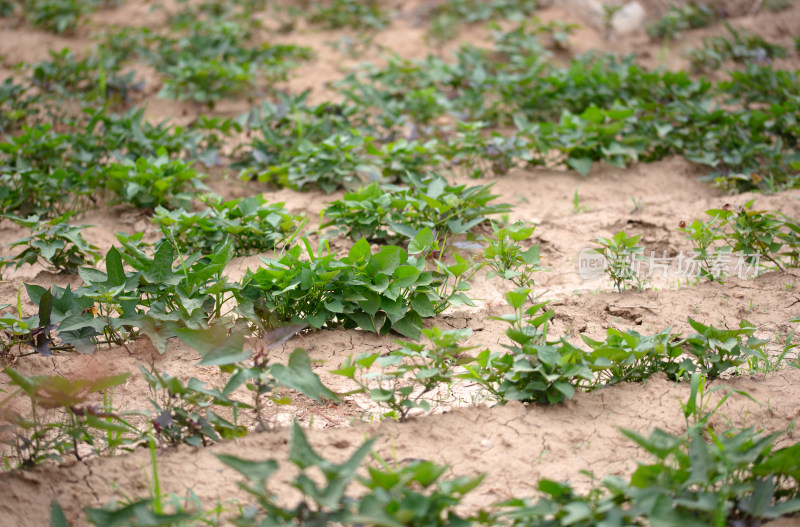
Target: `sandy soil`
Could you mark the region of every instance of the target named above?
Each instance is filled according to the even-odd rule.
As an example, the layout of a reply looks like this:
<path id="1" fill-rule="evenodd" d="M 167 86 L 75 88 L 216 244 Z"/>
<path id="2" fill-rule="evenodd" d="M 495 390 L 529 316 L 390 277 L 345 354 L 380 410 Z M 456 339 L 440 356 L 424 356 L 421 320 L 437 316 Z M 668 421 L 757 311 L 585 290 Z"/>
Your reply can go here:
<path id="1" fill-rule="evenodd" d="M 485 481 L 465 502 L 471 511 L 508 498 L 533 495 L 538 478 L 569 480 L 585 491 L 591 481 L 579 471 L 587 469 L 598 475 L 628 475 L 646 456 L 618 433 L 620 426 L 643 432 L 658 427 L 677 433 L 686 427 L 678 401 L 686 399 L 688 388 L 657 377 L 646 382 L 603 389 L 555 407 L 522 406 L 487 407 L 473 386 L 445 397 L 432 414 L 402 423 L 369 421 L 375 408 L 352 396 L 340 405 L 321 406 L 297 396 L 292 405 L 268 407 L 269 431 L 257 431 L 252 415 L 241 416 L 251 431 L 246 438 L 201 449 L 183 446 L 159 452 L 159 471 L 164 492 L 185 496 L 191 490 L 210 506 L 243 498 L 236 474 L 221 465 L 212 454 L 225 453 L 253 459 L 287 458 L 288 425 L 294 418 L 311 427 L 311 442 L 324 456 L 341 461 L 368 436 L 378 434 L 377 452 L 385 459 L 401 460 L 423 458 L 450 465 L 448 476 L 487 474 Z M 743 317 L 758 326 L 758 336 L 771 337 L 799 329 L 786 321 L 800 313 L 800 271 L 771 272 L 754 279 L 687 285 L 673 277 L 652 276 L 648 290 L 615 293 L 603 279 L 583 280 L 577 272 L 577 255 L 595 239 L 625 228 L 628 233 L 641 233 L 646 250 L 673 257 L 691 248 L 678 229 L 679 222 L 703 217 L 704 210 L 755 199 L 757 208 L 781 211 L 794 218 L 800 217 L 800 191 L 769 195 L 726 195 L 698 179 L 704 172 L 681 158 L 623 169 L 596 166 L 589 177 L 558 170 L 515 170 L 497 179 L 469 180 L 472 184 L 494 182 L 496 192 L 515 207 L 512 218 L 536 222 L 543 264 L 552 270 L 537 277 L 537 288 L 556 310 L 553 333 L 574 338 L 579 331 L 597 339 L 610 327 L 653 333 L 670 326 L 677 332 L 688 332 L 687 316 L 720 326 L 735 327 Z M 120 496 L 147 496 L 150 479 L 149 451 L 142 448 L 130 454 L 0 474 L 0 525 L 47 525 L 50 501 L 56 497 L 74 526 L 84 524 L 83 507 L 99 507 Z M 146 338 L 123 348 L 98 349 L 94 355 L 58 354 L 50 358 L 27 356 L 12 365 L 26 374 L 59 374 L 72 379 L 100 373 L 133 372 L 128 382 L 116 391 L 115 400 L 123 410 L 149 407 L 147 388 L 137 364 L 154 365 L 158 370 L 220 386 L 224 380 L 218 368 L 197 367 L 198 354 L 178 341 L 170 341 L 166 354 L 160 356 Z M 67 46 L 79 53 L 90 46 L 92 33 L 115 24 L 160 27 L 173 7 L 153 11 L 149 2 L 130 0 L 116 8 L 100 11 L 73 37 L 59 37 L 33 30 L 18 21 L 0 19 L 0 79 L 11 73 L 12 64 L 45 60 L 48 51 Z M 800 418 L 800 370 L 785 369 L 769 376 L 727 378 L 720 382 L 748 392 L 759 404 L 735 396 L 724 405 L 716 419 L 776 431 Z M 699 44 L 704 37 L 725 32 L 721 26 L 693 31 L 667 50 L 639 33 L 609 41 L 572 11 L 556 2 L 539 12 L 540 19 L 581 23 L 570 43 L 577 53 L 599 48 L 619 52 L 637 52 L 647 66 L 686 67 L 681 50 Z M 314 47 L 319 58 L 295 71 L 285 87 L 293 92 L 312 88 L 312 102 L 332 97 L 326 86 L 363 60 L 381 61 L 380 52 L 371 50 L 356 61 L 325 45 L 347 34 L 300 27 L 289 35 L 263 34 L 272 41 L 300 43 Z M 323 380 L 336 391 L 347 391 L 348 384 L 327 373 L 352 353 L 394 349 L 393 340 L 359 331 L 324 330 L 297 336 L 275 353 L 274 361 L 285 360 L 296 345 L 308 349 Z M 466 345 L 497 348 L 505 341 L 504 326 L 490 318 L 505 311 L 505 286 L 480 274 L 472 284 L 479 307 L 450 311 L 426 324 L 474 330 Z M 448 50 L 462 42 L 479 42 L 489 34 L 481 26 L 469 28 L 443 51 L 430 49 L 413 13 L 423 2 L 393 3 L 399 12 L 392 26 L 375 37 L 378 44 L 410 59 Z M 743 3 L 731 2 L 732 23 L 786 45 L 800 32 L 800 4 L 780 13 L 748 13 Z M 115 242 L 114 232 L 155 231 L 146 219 L 119 206 L 92 211 L 78 221 L 94 225 L 84 236 L 105 251 Z M 208 111 L 191 104 L 157 99 L 159 77 L 149 70 L 142 99 L 151 118 L 187 122 Z M 20 282 L 79 286 L 80 278 L 49 273 L 34 265 L 8 274 L 0 285 L 0 304 L 15 302 Z M 341 195 L 283 190 L 264 193 L 271 202 L 283 201 L 292 212 L 309 214 L 313 225 L 325 203 Z M 241 182 L 216 170 L 208 184 L 227 198 L 266 192 L 259 184 Z M 283 463 L 272 489 L 287 501 L 296 498 L 286 486 L 293 472 Z M 248 109 L 248 101 L 232 101 L 216 106 L 213 115 L 235 116 Z M 235 259 L 228 271 L 232 280 L 258 264 L 258 257 Z M 23 232 L 0 222 L 0 244 L 15 241 Z M 585 211 L 575 214 L 571 200 L 577 188 Z M 642 2 L 653 14 L 667 2 Z M 800 58 L 792 57 L 780 66 L 800 68 Z M 8 387 L 9 378 L 0 373 L 0 390 Z M 335 248 L 347 249 L 348 240 L 335 240 Z"/>

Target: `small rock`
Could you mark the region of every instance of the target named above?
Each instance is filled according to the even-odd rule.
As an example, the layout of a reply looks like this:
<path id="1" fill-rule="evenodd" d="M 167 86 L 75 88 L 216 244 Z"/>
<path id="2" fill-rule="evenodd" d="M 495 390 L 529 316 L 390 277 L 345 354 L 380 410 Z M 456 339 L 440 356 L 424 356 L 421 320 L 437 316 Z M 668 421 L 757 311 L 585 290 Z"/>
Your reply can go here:
<path id="1" fill-rule="evenodd" d="M 489 449 L 493 447 L 493 443 L 489 440 L 487 439 L 483 439 L 480 444 L 485 448 Z"/>
<path id="2" fill-rule="evenodd" d="M 636 0 L 625 5 L 618 11 L 614 14 L 611 20 L 611 26 L 614 32 L 618 35 L 625 35 L 641 31 L 644 27 L 644 23 L 646 15 L 645 11 L 641 4 Z"/>

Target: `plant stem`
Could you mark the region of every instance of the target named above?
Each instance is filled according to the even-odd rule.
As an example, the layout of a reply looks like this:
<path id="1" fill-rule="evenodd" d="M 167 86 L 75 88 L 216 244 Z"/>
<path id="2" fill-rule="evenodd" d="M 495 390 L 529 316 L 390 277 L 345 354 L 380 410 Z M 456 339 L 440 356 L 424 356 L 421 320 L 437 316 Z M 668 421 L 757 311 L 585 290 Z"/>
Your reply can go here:
<path id="1" fill-rule="evenodd" d="M 163 513 L 162 499 L 160 481 L 158 473 L 157 460 L 157 450 L 154 435 L 154 431 L 151 429 L 148 443 L 149 445 L 153 478 L 153 508 L 155 513 L 159 515 Z"/>

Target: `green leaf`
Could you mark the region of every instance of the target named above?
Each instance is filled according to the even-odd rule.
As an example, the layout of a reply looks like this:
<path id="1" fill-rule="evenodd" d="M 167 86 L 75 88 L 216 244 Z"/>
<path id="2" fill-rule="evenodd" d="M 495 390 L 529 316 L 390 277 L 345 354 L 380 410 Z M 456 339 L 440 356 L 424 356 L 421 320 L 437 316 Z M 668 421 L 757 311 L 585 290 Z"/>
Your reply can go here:
<path id="1" fill-rule="evenodd" d="M 365 300 L 358 302 L 358 306 L 366 313 L 372 316 L 374 316 L 380 308 L 381 304 L 381 296 L 373 291 L 366 290 L 362 292 Z"/>
<path id="2" fill-rule="evenodd" d="M 402 248 L 395 246 L 386 246 L 379 252 L 370 258 L 369 267 L 370 273 L 373 275 L 380 273 L 390 275 L 402 264 L 407 260 L 407 253 Z"/>
<path id="3" fill-rule="evenodd" d="M 241 474 L 249 480 L 256 483 L 260 486 L 266 482 L 278 468 L 277 460 L 271 459 L 263 461 L 246 460 L 235 456 L 223 454 L 215 454 L 215 457 L 223 463 Z"/>
<path id="4" fill-rule="evenodd" d="M 382 297 L 381 302 L 381 310 L 385 312 L 391 323 L 393 323 L 403 318 L 408 310 L 408 308 L 403 298 L 398 298 L 394 300 L 386 297 Z"/>
<path id="5" fill-rule="evenodd" d="M 250 357 L 250 352 L 243 349 L 244 345 L 243 334 L 235 331 L 229 336 L 228 331 L 223 325 L 219 324 L 206 329 L 198 329 L 180 328 L 176 329 L 176 335 L 188 345 L 200 353 L 204 357 L 197 365 L 220 365 L 231 364 L 245 360 Z"/>
<path id="6" fill-rule="evenodd" d="M 94 380 L 88 385 L 87 390 L 89 392 L 100 392 L 112 387 L 120 385 L 124 383 L 130 375 L 130 372 L 126 372 L 115 375 L 104 376 Z"/>
<path id="7" fill-rule="evenodd" d="M 356 242 L 350 250 L 348 254 L 349 262 L 354 265 L 366 262 L 370 256 L 371 252 L 370 246 L 365 238 L 362 238 Z"/>
<path id="8" fill-rule="evenodd" d="M 160 246 L 154 256 L 151 266 L 143 272 L 142 277 L 150 283 L 155 284 L 176 285 L 180 283 L 184 277 L 173 272 L 172 265 L 175 259 L 174 249 L 170 243 L 164 241 Z"/>
<path id="9" fill-rule="evenodd" d="M 516 310 L 526 302 L 531 289 L 525 288 L 518 288 L 510 292 L 506 293 L 506 300 L 511 307 Z"/>
<path id="10" fill-rule="evenodd" d="M 567 514 L 560 520 L 563 525 L 570 525 L 581 521 L 588 520 L 592 515 L 592 509 L 588 503 L 579 501 L 574 501 L 563 506 L 563 509 Z"/>
<path id="11" fill-rule="evenodd" d="M 409 311 L 404 318 L 393 324 L 392 329 L 409 338 L 416 340 L 420 338 L 422 327 L 422 320 L 420 314 L 414 311 Z"/>
<path id="12" fill-rule="evenodd" d="M 356 312 L 348 314 L 348 316 L 358 327 L 367 331 L 378 332 L 378 328 L 376 328 L 372 317 L 368 314 L 364 312 Z"/>
<path id="13" fill-rule="evenodd" d="M 291 461 L 302 470 L 314 466 L 319 466 L 326 461 L 315 452 L 308 441 L 306 436 L 303 430 L 295 420 L 292 426 L 292 431 L 290 441 L 290 449 L 289 460 Z"/>
<path id="14" fill-rule="evenodd" d="M 415 267 L 410 265 L 402 265 L 393 272 L 394 283 L 397 287 L 404 288 L 411 286 L 416 282 L 421 273 L 421 271 Z"/>
<path id="15" fill-rule="evenodd" d="M 570 167 L 571 167 L 580 173 L 582 176 L 586 177 L 589 173 L 591 169 L 593 162 L 590 158 L 574 158 L 570 157 L 567 161 Z"/>
<path id="16" fill-rule="evenodd" d="M 148 337 L 153 345 L 160 354 L 165 354 L 168 339 L 177 336 L 175 323 L 170 321 L 156 321 L 152 316 L 143 316 L 137 321 L 137 325 L 142 333 Z"/>
<path id="17" fill-rule="evenodd" d="M 752 495 L 744 497 L 739 504 L 739 508 L 753 517 L 758 518 L 776 518 L 771 513 L 771 506 L 772 502 L 775 497 L 775 487 L 771 477 L 756 483 L 755 488 Z"/>
<path id="18" fill-rule="evenodd" d="M 413 239 L 417 235 L 418 231 L 414 228 L 406 224 L 401 223 L 389 222 L 389 227 L 398 234 Z"/>
<path id="19" fill-rule="evenodd" d="M 556 389 L 570 399 L 574 396 L 575 392 L 575 388 L 572 384 L 564 382 L 555 382 L 553 385 Z"/>
<path id="20" fill-rule="evenodd" d="M 409 244 L 408 249 L 408 254 L 417 254 L 427 252 L 431 247 L 435 240 L 432 232 L 430 228 L 426 227 L 420 231 Z"/>
<path id="21" fill-rule="evenodd" d="M 51 501 L 50 527 L 69 527 L 65 514 L 56 500 Z"/>
<path id="22" fill-rule="evenodd" d="M 435 316 L 435 309 L 430 299 L 423 293 L 416 293 L 411 300 L 411 306 L 421 317 L 426 318 Z"/>
<path id="23" fill-rule="evenodd" d="M 47 290 L 42 296 L 39 303 L 39 322 L 40 326 L 46 328 L 50 325 L 50 321 L 53 304 L 53 298 L 51 290 Z"/>
<path id="24" fill-rule="evenodd" d="M 335 393 L 323 385 L 319 377 L 312 371 L 310 358 L 306 350 L 297 347 L 292 353 L 289 359 L 288 366 L 280 364 L 275 364 L 271 366 L 270 371 L 277 381 L 284 386 L 293 389 L 314 400 L 318 403 L 322 403 L 322 397 L 336 402 L 338 398 Z"/>
<path id="25" fill-rule="evenodd" d="M 593 105 L 588 108 L 579 116 L 583 119 L 591 123 L 596 124 L 601 124 L 604 120 L 604 116 L 603 112 L 597 106 Z"/>
<path id="26" fill-rule="evenodd" d="M 108 252 L 106 256 L 106 264 L 107 284 L 110 286 L 120 286 L 126 283 L 125 274 L 121 257 L 118 251 L 114 246 Z"/>
<path id="27" fill-rule="evenodd" d="M 154 512 L 150 500 L 141 500 L 124 507 L 112 510 L 86 508 L 85 510 L 88 520 L 95 525 L 107 527 L 125 527 L 131 525 L 135 525 L 151 527 L 171 526 L 191 519 L 192 515 L 187 513 L 161 514 Z"/>
<path id="28" fill-rule="evenodd" d="M 131 431 L 129 428 L 121 424 L 107 421 L 90 414 L 86 416 L 85 425 L 98 430 L 115 433 L 126 433 Z"/>

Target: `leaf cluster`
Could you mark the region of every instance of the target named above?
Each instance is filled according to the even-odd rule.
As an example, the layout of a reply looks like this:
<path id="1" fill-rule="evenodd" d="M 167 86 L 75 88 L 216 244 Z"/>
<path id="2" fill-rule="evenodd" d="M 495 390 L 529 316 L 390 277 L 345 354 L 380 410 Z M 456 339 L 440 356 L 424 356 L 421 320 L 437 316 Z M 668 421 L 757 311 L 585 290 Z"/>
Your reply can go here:
<path id="1" fill-rule="evenodd" d="M 743 189 L 755 186 L 772 189 L 792 185 L 797 170 L 792 166 L 794 149 L 798 142 L 797 128 L 789 116 L 795 111 L 796 76 L 766 66 L 750 68 L 718 83 L 694 79 L 685 72 L 648 71 L 629 57 L 588 55 L 575 57 L 564 67 L 549 61 L 546 49 L 538 43 L 535 31 L 522 27 L 495 35 L 495 48 L 492 53 L 465 45 L 455 52 L 454 62 L 431 56 L 417 61 L 393 58 L 383 68 L 369 67 L 340 81 L 336 86 L 350 104 L 370 107 L 375 123 L 396 136 L 411 127 L 427 135 L 443 137 L 441 152 L 453 164 L 486 159 L 484 168 L 501 173 L 521 162 L 532 164 L 560 164 L 587 174 L 594 162 L 603 161 L 622 166 L 635 161 L 653 162 L 669 155 L 681 155 L 695 163 L 706 165 L 720 185 Z M 516 132 L 492 135 L 491 140 L 475 134 L 475 128 L 503 126 L 511 123 L 516 127 Z M 765 105 L 723 107 L 716 103 L 745 99 Z M 420 107 L 415 94 L 425 94 L 426 105 Z M 760 82 L 765 75 L 771 82 Z"/>
<path id="2" fill-rule="evenodd" d="M 511 342 L 506 352 L 493 352 L 487 349 L 479 353 L 475 360 L 465 365 L 466 372 L 458 377 L 478 383 L 500 402 L 515 400 L 555 404 L 572 397 L 577 389 L 587 391 L 622 382 L 639 382 L 658 372 L 664 373 L 671 379 L 678 380 L 692 374 L 700 374 L 712 378 L 746 363 L 753 364 L 768 359 L 764 347 L 768 342 L 752 337 L 755 329 L 745 320 L 737 330 L 719 329 L 688 318 L 688 323 L 696 331 L 683 339 L 668 328 L 653 335 L 643 335 L 631 330 L 623 332 L 612 328 L 608 330 L 605 341 L 599 341 L 580 335 L 589 350 L 582 349 L 562 338 L 553 342 L 547 339 L 548 322 L 555 316 L 555 311 L 546 309 L 547 302 L 529 305 L 530 289 L 519 288 L 505 295 L 514 312 L 496 318 L 510 325 L 505 333 Z"/>
<path id="3" fill-rule="evenodd" d="M 670 5 L 665 13 L 657 20 L 647 25 L 647 33 L 653 40 L 661 40 L 674 39 L 680 36 L 683 31 L 706 27 L 717 21 L 720 16 L 715 10 L 704 3 L 691 1 L 681 6 Z"/>
<path id="4" fill-rule="evenodd" d="M 427 461 L 417 461 L 394 468 L 383 462 L 378 466 L 368 466 L 366 475 L 357 477 L 357 471 L 375 444 L 375 438 L 367 439 L 344 463 L 336 464 L 322 457 L 314 451 L 302 429 L 295 422 L 291 434 L 289 460 L 300 472 L 289 483 L 302 494 L 302 499 L 292 507 L 283 506 L 267 488 L 268 481 L 277 470 L 277 460 L 256 461 L 225 455 L 217 455 L 221 462 L 246 478 L 239 486 L 256 500 L 257 506 L 245 511 L 235 520 L 237 524 L 249 526 L 261 525 L 265 520 L 280 526 L 303 525 L 322 525 L 330 523 L 376 525 L 413 525 L 430 526 L 469 525 L 467 519 L 460 516 L 455 509 L 465 495 L 480 484 L 482 477 L 441 480 L 446 468 Z M 358 498 L 349 496 L 351 484 L 356 478 L 368 491 Z M 319 471 L 324 478 L 312 478 L 311 473 Z"/>
<path id="5" fill-rule="evenodd" d="M 231 239 L 234 249 L 234 256 L 245 256 L 270 250 L 287 241 L 289 236 L 297 231 L 307 221 L 298 216 L 290 214 L 284 207 L 282 203 L 270 204 L 261 195 L 224 201 L 221 197 L 214 195 L 207 195 L 199 199 L 209 208 L 194 212 L 188 212 L 183 209 L 168 210 L 162 207 L 157 207 L 151 221 L 162 229 L 167 241 L 175 244 L 178 250 L 183 253 L 199 252 L 203 254 L 208 254 L 227 239 Z"/>
<path id="6" fill-rule="evenodd" d="M 126 373 L 89 379 L 70 380 L 58 375 L 46 376 L 27 376 L 11 368 L 5 368 L 4 372 L 11 380 L 10 384 L 28 397 L 31 405 L 31 417 L 25 417 L 8 406 L 9 397 L 0 403 L 0 410 L 15 432 L 3 440 L 13 451 L 21 468 L 30 468 L 47 460 L 62 460 L 67 455 L 82 459 L 78 446 L 87 445 L 96 453 L 122 446 L 131 449 L 133 442 L 122 437 L 134 428 L 126 419 L 126 414 L 121 414 L 108 407 L 88 404 L 87 399 L 92 392 L 106 392 L 125 382 L 130 374 Z M 46 420 L 43 414 L 54 413 L 56 420 Z"/>
<path id="7" fill-rule="evenodd" d="M 116 195 L 118 201 L 128 203 L 139 208 L 153 210 L 159 207 L 171 209 L 178 208 L 188 209 L 191 205 L 191 200 L 199 191 L 208 190 L 201 182 L 203 175 L 197 173 L 189 163 L 179 160 L 170 160 L 166 148 L 160 148 L 155 158 L 141 157 L 134 162 L 130 161 L 120 164 L 112 164 L 106 169 L 107 188 Z"/>
<path id="8" fill-rule="evenodd" d="M 429 37 L 439 42 L 454 39 L 460 26 L 499 19 L 521 20 L 529 16 L 539 7 L 539 2 L 535 0 L 524 0 L 520 1 L 508 0 L 490 0 L 486 1 L 472 0 L 448 0 L 435 5 L 427 14 L 431 19 L 429 30 Z"/>
<path id="9" fill-rule="evenodd" d="M 23 247 L 21 252 L 0 260 L 0 269 L 5 265 L 15 263 L 17 268 L 25 264 L 31 265 L 37 263 L 40 259 L 47 263 L 56 271 L 75 274 L 79 268 L 88 264 L 92 264 L 101 259 L 97 247 L 86 242 L 80 231 L 88 225 L 72 225 L 67 222 L 73 213 L 68 213 L 47 221 L 40 221 L 39 216 L 34 215 L 24 219 L 12 216 L 5 216 L 18 225 L 29 228 L 31 232 L 30 236 L 22 238 L 9 244 L 11 248 Z"/>
<path id="10" fill-rule="evenodd" d="M 248 430 L 237 423 L 240 411 L 255 408 L 261 421 L 259 397 L 274 388 L 285 387 L 299 392 L 319 402 L 324 398 L 337 400 L 336 395 L 324 386 L 311 368 L 311 362 L 306 351 L 298 349 L 292 353 L 287 364 L 268 364 L 262 349 L 253 356 L 255 362 L 249 362 L 250 352 L 243 349 L 244 341 L 241 333 L 230 334 L 221 324 L 207 329 L 196 330 L 188 329 L 178 330 L 178 335 L 204 357 L 200 365 L 219 365 L 223 373 L 229 374 L 224 387 L 219 389 L 206 386 L 195 378 L 184 381 L 169 374 L 140 366 L 141 374 L 152 391 L 151 408 L 120 412 L 113 407 L 113 388 L 125 382 L 130 373 L 87 379 L 68 380 L 58 375 L 28 377 L 10 368 L 4 369 L 17 391 L 0 402 L 0 413 L 8 424 L 3 425 L 4 440 L 13 450 L 13 456 L 22 468 L 28 468 L 48 460 L 63 460 L 65 455 L 73 455 L 79 460 L 88 453 L 95 455 L 120 448 L 131 449 L 146 437 L 168 444 L 186 443 L 198 447 L 209 443 L 244 436 Z M 24 417 L 8 404 L 18 392 L 27 395 L 32 410 Z M 255 407 L 231 398 L 234 391 L 244 384 L 255 393 Z M 89 399 L 97 391 L 103 392 L 103 406 L 91 404 Z M 233 422 L 221 416 L 220 409 L 230 409 L 233 413 Z M 63 299 L 56 301 L 56 311 L 63 310 Z M 289 399 L 284 395 L 278 402 L 285 404 Z"/>
<path id="11" fill-rule="evenodd" d="M 784 266 L 797 267 L 800 263 L 800 225 L 790 217 L 778 212 L 753 210 L 754 199 L 738 207 L 726 206 L 720 209 L 710 209 L 705 212 L 710 217 L 707 221 L 695 220 L 689 225 L 680 229 L 692 242 L 694 246 L 695 258 L 702 263 L 700 276 L 706 276 L 712 279 L 721 279 L 724 272 L 729 271 L 728 266 L 734 254 L 739 255 L 743 262 L 736 262 L 735 266 L 748 265 L 757 273 L 764 264 L 762 259 L 772 264 L 775 268 L 783 270 Z"/>
<path id="12" fill-rule="evenodd" d="M 166 78 L 159 96 L 181 100 L 190 100 L 213 107 L 216 102 L 222 99 L 250 94 L 261 79 L 271 82 L 285 79 L 288 71 L 301 61 L 308 60 L 313 56 L 310 48 L 293 45 L 254 44 L 251 28 L 230 17 L 221 16 L 208 19 L 194 19 L 184 27 L 174 27 L 176 35 L 154 37 L 154 47 L 146 52 L 146 57 Z"/>
<path id="13" fill-rule="evenodd" d="M 604 270 L 620 293 L 629 284 L 636 282 L 638 288 L 642 288 L 642 281 L 639 275 L 639 263 L 646 260 L 643 255 L 645 249 L 638 245 L 641 235 L 628 236 L 623 229 L 610 238 L 600 237 L 594 242 L 601 246 L 593 250 L 604 257 L 606 264 Z"/>
<path id="14" fill-rule="evenodd" d="M 368 242 L 363 238 L 354 244 L 346 257 L 338 258 L 321 244 L 316 255 L 305 238 L 290 248 L 278 259 L 263 259 L 265 265 L 254 271 L 247 271 L 240 294 L 240 303 L 249 300 L 264 325 L 268 327 L 289 323 L 307 322 L 313 327 L 340 324 L 347 328 L 359 327 L 372 332 L 385 333 L 392 330 L 414 339 L 419 337 L 423 318 L 434 316 L 451 304 L 471 302 L 464 293 L 470 287 L 464 280 L 475 265 L 457 256 L 453 265 L 436 262 L 434 270 L 428 269 L 427 257 L 438 247 L 429 228 L 424 228 L 409 244 L 408 250 L 395 246 L 385 246 L 373 254 Z"/>
<path id="15" fill-rule="evenodd" d="M 383 10 L 376 0 L 359 1 L 355 0 L 332 0 L 323 4 L 315 2 L 307 13 L 309 23 L 325 29 L 339 29 L 343 28 L 373 30 L 382 30 L 392 21 L 389 13 Z"/>
<path id="16" fill-rule="evenodd" d="M 398 342 L 402 347 L 387 354 L 365 352 L 355 357 L 350 357 L 341 364 L 340 368 L 331 372 L 353 380 L 359 387 L 354 393 L 366 393 L 374 401 L 389 410 L 381 414 L 381 418 L 391 417 L 403 422 L 415 408 L 428 413 L 431 409 L 431 403 L 424 397 L 442 386 L 450 386 L 456 376 L 456 368 L 473 360 L 461 355 L 472 348 L 460 346 L 460 342 L 471 336 L 471 330 L 459 330 L 443 331 L 438 328 L 422 330 L 432 345 L 428 346 L 421 343 L 410 343 Z M 369 370 L 374 364 L 381 368 L 380 373 Z"/>
<path id="17" fill-rule="evenodd" d="M 27 22 L 36 27 L 42 28 L 57 34 L 65 33 L 69 34 L 74 33 L 84 17 L 98 8 L 100 1 L 96 0 L 31 0 L 20 3 L 23 9 L 23 14 Z"/>
<path id="18" fill-rule="evenodd" d="M 725 62 L 731 60 L 738 63 L 745 63 L 768 64 L 777 58 L 787 57 L 788 53 L 786 49 L 779 45 L 771 43 L 759 36 L 751 34 L 742 29 L 735 29 L 726 22 L 725 25 L 730 37 L 719 36 L 704 40 L 703 48 L 688 51 L 688 56 L 694 69 L 698 71 L 712 71 L 719 68 Z"/>
<path id="19" fill-rule="evenodd" d="M 218 156 L 209 134 L 161 124 L 151 124 L 144 119 L 143 110 L 133 109 L 121 115 L 112 114 L 103 109 L 86 111 L 89 120 L 85 123 L 72 122 L 68 132 L 55 132 L 51 124 L 23 127 L 23 132 L 0 143 L 0 213 L 22 215 L 37 214 L 45 220 L 72 211 L 82 213 L 99 202 L 98 190 L 113 190 L 119 200 L 145 207 L 185 205 L 193 195 L 204 188 L 198 184 L 200 177 L 189 162 L 171 158 L 181 155 L 206 160 Z"/>
<path id="20" fill-rule="evenodd" d="M 230 392 L 226 387 L 221 390 L 206 387 L 197 378 L 191 378 L 185 383 L 177 377 L 155 371 L 149 371 L 140 364 L 140 371 L 154 394 L 151 400 L 154 417 L 151 421 L 156 435 L 169 444 L 185 443 L 197 447 L 206 446 L 208 441 L 218 442 L 222 439 L 232 439 L 246 435 L 247 431 L 246 427 L 232 423 L 214 411 L 213 407 L 234 407 L 236 410 L 250 408 L 247 404 L 232 400 L 225 394 Z"/>
<path id="21" fill-rule="evenodd" d="M 412 184 L 408 186 L 381 185 L 376 182 L 355 192 L 345 194 L 344 198 L 330 203 L 323 213 L 328 220 L 320 228 L 336 226 L 354 240 L 364 237 L 369 241 L 395 242 L 403 238 L 411 239 L 424 228 L 431 229 L 442 243 L 452 235 L 466 234 L 488 220 L 488 216 L 510 212 L 510 206 L 505 204 L 489 204 L 498 197 L 491 193 L 491 185 L 470 186 L 464 185 L 450 185 L 442 176 L 432 175 L 423 181 L 408 173 Z"/>
<path id="22" fill-rule="evenodd" d="M 799 511 L 797 462 L 791 457 L 797 455 L 800 445 L 796 444 L 776 449 L 775 443 L 780 434 L 765 434 L 748 427 L 717 433 L 709 429 L 706 437 L 701 429 L 691 429 L 687 434 L 677 435 L 658 429 L 646 437 L 631 430 L 623 430 L 624 435 L 654 458 L 651 463 L 641 463 L 629 479 L 609 476 L 587 494 L 581 496 L 568 484 L 545 479 L 540 481 L 538 487 L 543 496 L 535 500 L 514 499 L 501 504 L 502 510 L 491 523 L 505 521 L 514 526 L 621 525 L 724 525 L 731 522 L 761 522 Z"/>

